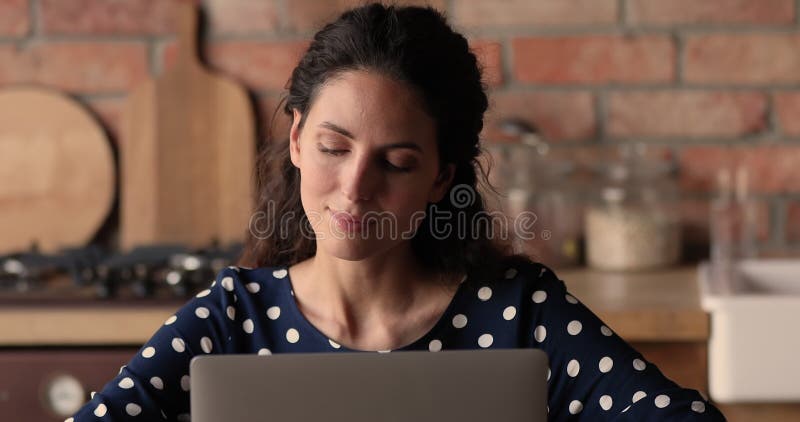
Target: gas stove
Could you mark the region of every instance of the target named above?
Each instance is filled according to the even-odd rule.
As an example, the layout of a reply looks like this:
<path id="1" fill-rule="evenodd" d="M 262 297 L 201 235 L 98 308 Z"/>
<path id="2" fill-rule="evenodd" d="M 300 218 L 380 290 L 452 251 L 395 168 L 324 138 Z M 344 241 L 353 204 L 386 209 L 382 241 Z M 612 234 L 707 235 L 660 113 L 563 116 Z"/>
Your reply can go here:
<path id="1" fill-rule="evenodd" d="M 57 301 L 61 303 L 71 301 L 100 301 L 126 299 L 141 302 L 169 299 L 177 300 L 187 298 L 208 285 L 218 272 L 235 262 L 241 252 L 242 245 L 237 243 L 221 247 L 216 243 L 204 248 L 194 249 L 176 244 L 150 245 L 136 248 L 127 252 L 113 252 L 96 246 L 68 249 L 52 254 L 44 254 L 37 251 L 35 246 L 28 251 L 0 256 L 0 302 Z"/>

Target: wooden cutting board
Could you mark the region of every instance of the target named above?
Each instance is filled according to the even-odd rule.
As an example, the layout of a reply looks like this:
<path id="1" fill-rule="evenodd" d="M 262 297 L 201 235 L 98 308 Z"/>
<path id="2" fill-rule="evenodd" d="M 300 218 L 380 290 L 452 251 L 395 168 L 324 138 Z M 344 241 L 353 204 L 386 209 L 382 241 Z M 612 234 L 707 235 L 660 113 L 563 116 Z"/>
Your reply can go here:
<path id="1" fill-rule="evenodd" d="M 103 224 L 113 204 L 116 180 L 113 153 L 102 128 L 80 104 L 61 93 L 43 88 L 31 87 L 13 87 L 0 90 L 0 255 L 29 249 L 34 241 L 42 252 L 55 252 L 61 248 L 82 246 L 88 243 Z"/>
<path id="2" fill-rule="evenodd" d="M 207 71 L 197 58 L 197 10 L 192 3 L 175 1 L 178 35 L 178 50 L 174 65 L 159 77 L 146 81 L 132 91 L 124 111 L 121 132 L 121 163 L 122 167 L 120 247 L 127 251 L 136 246 L 160 242 L 181 243 L 194 247 L 207 246 L 214 238 L 223 244 L 244 240 L 252 205 L 252 179 L 255 150 L 255 133 L 253 109 L 244 89 L 227 79 Z"/>

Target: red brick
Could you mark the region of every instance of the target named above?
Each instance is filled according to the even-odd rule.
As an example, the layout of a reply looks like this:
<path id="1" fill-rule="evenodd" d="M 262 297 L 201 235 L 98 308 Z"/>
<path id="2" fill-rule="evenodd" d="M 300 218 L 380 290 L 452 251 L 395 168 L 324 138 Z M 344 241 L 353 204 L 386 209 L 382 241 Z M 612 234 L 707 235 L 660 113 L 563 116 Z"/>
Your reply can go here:
<path id="1" fill-rule="evenodd" d="M 218 34 L 245 34 L 255 32 L 275 32 L 279 26 L 279 19 L 277 2 L 273 0 L 206 0 L 205 5 L 211 32 Z"/>
<path id="2" fill-rule="evenodd" d="M 40 6 L 41 28 L 44 34 L 160 34 L 173 33 L 175 25 L 173 1 L 155 0 L 72 0 L 68 1 L 58 0 L 41 0 Z M 180 0 L 197 2 L 200 0 Z"/>
<path id="3" fill-rule="evenodd" d="M 607 125 L 608 134 L 614 137 L 661 137 L 680 136 L 697 137 L 720 136 L 736 136 L 758 132 L 764 130 L 767 124 L 767 100 L 764 94 L 753 92 L 683 91 L 653 91 L 619 92 L 609 95 L 609 119 Z"/>
<path id="4" fill-rule="evenodd" d="M 148 75 L 147 49 L 142 43 L 128 42 L 112 42 L 98 43 L 78 42 L 33 43 L 21 51 L 10 45 L 0 46 L 0 85 L 15 83 L 39 83 L 72 92 L 93 93 L 126 91 Z"/>
<path id="5" fill-rule="evenodd" d="M 315 31 L 320 29 L 327 23 L 334 20 L 344 11 L 350 8 L 362 5 L 364 0 L 329 0 L 322 2 L 318 0 L 292 0 L 286 2 L 287 16 L 286 29 L 297 31 Z M 390 1 L 384 2 L 390 4 L 425 6 L 431 6 L 443 12 L 446 8 L 446 0 L 400 0 L 398 1 Z"/>
<path id="6" fill-rule="evenodd" d="M 789 24 L 794 23 L 795 11 L 795 0 L 705 0 L 701 1 L 693 0 L 629 0 L 626 8 L 627 22 L 634 24 L 654 24 L 663 25 L 686 24 L 723 23 L 734 24 Z"/>
<path id="7" fill-rule="evenodd" d="M 614 24 L 617 20 L 617 8 L 618 2 L 614 0 L 500 0 L 454 0 L 453 5 L 453 20 L 456 25 L 469 28 L 506 27 L 511 25 L 524 26 L 550 26 L 596 24 Z"/>
<path id="8" fill-rule="evenodd" d="M 746 34 L 721 34 L 690 36 L 685 43 L 684 75 L 685 81 L 700 83 L 787 83 L 800 82 L 800 34 L 778 34 L 748 33 Z"/>
<path id="9" fill-rule="evenodd" d="M 486 84 L 491 87 L 499 86 L 503 83 L 502 62 L 502 47 L 499 42 L 486 40 L 475 40 L 470 42 L 470 47 L 477 57 L 483 69 L 483 79 Z"/>
<path id="10" fill-rule="evenodd" d="M 800 201 L 792 200 L 787 203 L 785 228 L 786 239 L 791 242 L 800 242 Z"/>
<path id="11" fill-rule="evenodd" d="M 29 8 L 27 0 L 0 0 L 0 35 L 5 36 L 19 36 L 26 35 L 30 29 L 29 16 Z"/>
<path id="12" fill-rule="evenodd" d="M 509 141 L 508 137 L 502 135 L 497 127 L 501 120 L 513 117 L 520 118 L 533 124 L 538 128 L 546 140 L 553 141 L 573 140 L 586 141 L 594 138 L 596 134 L 596 122 L 592 94 L 585 92 L 494 92 L 490 94 L 490 107 L 487 113 L 482 137 L 494 141 Z"/>
<path id="13" fill-rule="evenodd" d="M 675 77 L 675 46 L 669 38 L 664 36 L 621 36 L 604 35 L 600 36 L 584 36 L 533 38 L 517 38 L 512 41 L 514 67 L 513 72 L 516 79 L 523 82 L 554 84 L 628 82 L 628 83 L 673 81 Z"/>
<path id="14" fill-rule="evenodd" d="M 689 147 L 684 149 L 681 154 L 681 185 L 688 191 L 712 192 L 716 191 L 716 175 L 718 170 L 722 168 L 733 168 L 740 164 L 748 171 L 751 190 L 757 193 L 768 194 L 777 194 L 796 193 L 800 192 L 800 146 L 778 145 L 762 145 L 764 146 L 726 148 L 722 147 Z"/>
<path id="15" fill-rule="evenodd" d="M 800 135 L 800 92 L 785 92 L 774 95 L 774 105 L 777 114 L 780 127 L 785 134 L 797 136 Z"/>
<path id="16" fill-rule="evenodd" d="M 206 56 L 209 66 L 236 79 L 250 88 L 256 90 L 282 90 L 290 77 L 291 73 L 308 46 L 308 42 L 302 41 L 261 42 L 255 41 L 232 41 L 212 44 L 208 46 Z M 171 67 L 177 52 L 177 46 L 173 41 L 164 46 L 161 56 L 164 69 Z"/>

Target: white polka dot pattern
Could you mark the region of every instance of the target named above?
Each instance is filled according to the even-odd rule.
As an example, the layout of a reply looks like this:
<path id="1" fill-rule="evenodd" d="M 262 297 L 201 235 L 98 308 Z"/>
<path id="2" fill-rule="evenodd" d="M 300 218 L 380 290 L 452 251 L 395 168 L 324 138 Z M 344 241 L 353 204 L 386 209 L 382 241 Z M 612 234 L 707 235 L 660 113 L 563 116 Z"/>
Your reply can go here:
<path id="1" fill-rule="evenodd" d="M 173 338 L 172 342 L 171 343 L 172 347 L 176 352 L 181 353 L 185 351 L 185 343 L 183 339 L 177 338 Z"/>
<path id="2" fill-rule="evenodd" d="M 612 369 L 613 365 L 613 361 L 610 357 L 606 356 L 600 360 L 599 365 L 599 369 L 602 373 L 606 373 L 610 371 Z"/>
<path id="3" fill-rule="evenodd" d="M 664 408 L 668 406 L 670 403 L 670 397 L 662 394 L 657 396 L 654 401 L 656 407 L 660 408 Z"/>
<path id="4" fill-rule="evenodd" d="M 212 352 L 213 346 L 211 339 L 208 337 L 203 337 L 200 342 L 201 348 L 203 352 L 207 354 Z"/>
<path id="5" fill-rule="evenodd" d="M 548 403 L 559 407 L 557 414 L 577 415 L 584 420 L 603 420 L 630 409 L 634 402 L 638 420 L 656 420 L 681 413 L 718 415 L 718 411 L 693 390 L 677 389 L 656 370 L 646 371 L 648 365 L 642 357 L 631 359 L 627 356 L 639 356 L 594 315 L 565 289 L 564 283 L 543 267 L 532 273 L 520 267 L 505 269 L 500 277 L 488 278 L 459 286 L 455 296 L 434 328 L 404 349 L 440 352 L 446 342 L 448 349 L 516 348 L 521 344 L 546 350 L 552 366 L 547 368 L 546 379 L 551 391 L 566 399 L 561 403 Z M 81 420 L 123 415 L 140 420 L 153 420 L 166 409 L 164 402 L 155 403 L 151 397 L 141 395 L 143 391 L 158 392 L 152 396 L 169 401 L 173 419 L 188 421 L 188 397 L 191 384 L 188 369 L 188 359 L 200 353 L 248 353 L 266 356 L 276 353 L 350 351 L 312 327 L 297 308 L 286 267 L 267 270 L 226 269 L 191 301 L 163 323 L 167 328 L 160 329 L 131 362 L 129 371 L 121 367 L 117 379 L 105 387 L 114 390 L 93 396 L 75 419 Z M 586 388 L 589 383 L 598 383 L 591 389 Z M 376 353 L 389 353 L 394 350 L 386 349 Z"/>
<path id="6" fill-rule="evenodd" d="M 569 407 L 569 412 L 574 415 L 578 414 L 579 413 L 583 410 L 583 404 L 578 400 L 574 400 L 570 402 Z"/>
<path id="7" fill-rule="evenodd" d="M 224 277 L 221 281 L 221 285 L 226 291 L 231 292 L 234 290 L 233 282 L 233 278 L 228 276 L 229 277 Z"/>
<path id="8" fill-rule="evenodd" d="M 580 370 L 580 363 L 575 359 L 571 359 L 573 360 L 570 360 L 567 366 L 567 374 L 571 377 L 575 377 L 579 374 Z"/>
<path id="9" fill-rule="evenodd" d="M 131 416 L 137 416 L 141 413 L 142 409 L 138 404 L 132 403 L 128 403 L 125 408 L 127 414 Z"/>
<path id="10" fill-rule="evenodd" d="M 546 327 L 545 327 L 541 325 L 537 326 L 534 332 L 534 336 L 535 340 L 539 343 L 542 343 L 546 338 L 547 332 Z"/>
<path id="11" fill-rule="evenodd" d="M 568 333 L 571 335 L 577 335 L 581 332 L 582 328 L 582 324 L 580 321 L 574 320 L 568 324 L 567 329 Z"/>
<path id="12" fill-rule="evenodd" d="M 613 400 L 611 396 L 607 395 L 603 395 L 599 400 L 599 404 L 603 410 L 608 411 L 613 405 Z"/>
<path id="13" fill-rule="evenodd" d="M 464 328 L 467 324 L 467 318 L 466 316 L 462 314 L 458 314 L 453 318 L 452 323 L 455 328 Z"/>
<path id="14" fill-rule="evenodd" d="M 93 412 L 95 416 L 100 417 L 101 417 L 105 416 L 107 412 L 107 408 L 105 404 L 101 403 L 95 408 L 94 412 Z"/>

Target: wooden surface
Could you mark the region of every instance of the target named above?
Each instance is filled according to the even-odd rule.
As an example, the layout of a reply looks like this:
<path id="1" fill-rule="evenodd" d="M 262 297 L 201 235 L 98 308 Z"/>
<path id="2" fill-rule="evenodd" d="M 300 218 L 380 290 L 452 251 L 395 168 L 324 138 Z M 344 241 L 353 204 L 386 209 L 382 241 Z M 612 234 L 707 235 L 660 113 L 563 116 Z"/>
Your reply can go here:
<path id="1" fill-rule="evenodd" d="M 252 107 L 243 88 L 222 77 L 209 73 L 197 59 L 197 19 L 195 7 L 189 2 L 173 2 L 179 9 L 178 53 L 173 66 L 159 78 L 146 81 L 132 92 L 124 109 L 121 136 L 122 177 L 120 242 L 123 249 L 128 250 L 138 245 L 158 242 L 181 243 L 196 247 L 207 247 L 214 238 L 224 245 L 236 241 L 243 241 L 252 206 L 252 180 L 255 150 L 255 125 Z"/>
<path id="2" fill-rule="evenodd" d="M 571 269 L 555 270 L 558 277 L 564 281 L 569 291 L 595 313 L 611 328 L 629 341 L 706 341 L 709 334 L 709 315 L 701 309 L 696 276 L 696 268 L 691 266 L 648 272 L 626 273 L 615 273 L 583 269 Z"/>
<path id="3" fill-rule="evenodd" d="M 38 307 L 7 306 L 0 309 L 0 346 L 11 346 L 118 345 L 140 345 L 150 338 L 166 319 L 180 307 L 172 304 L 171 306 L 124 307 L 107 306 L 103 307 L 49 306 Z"/>
<path id="4" fill-rule="evenodd" d="M 113 154 L 102 128 L 82 106 L 70 98 L 55 91 L 34 87 L 14 87 L 0 90 L 0 234 L 0 255 L 29 249 L 34 241 L 42 252 L 54 252 L 65 247 L 84 246 L 92 239 L 105 220 L 113 204 L 116 179 Z"/>

